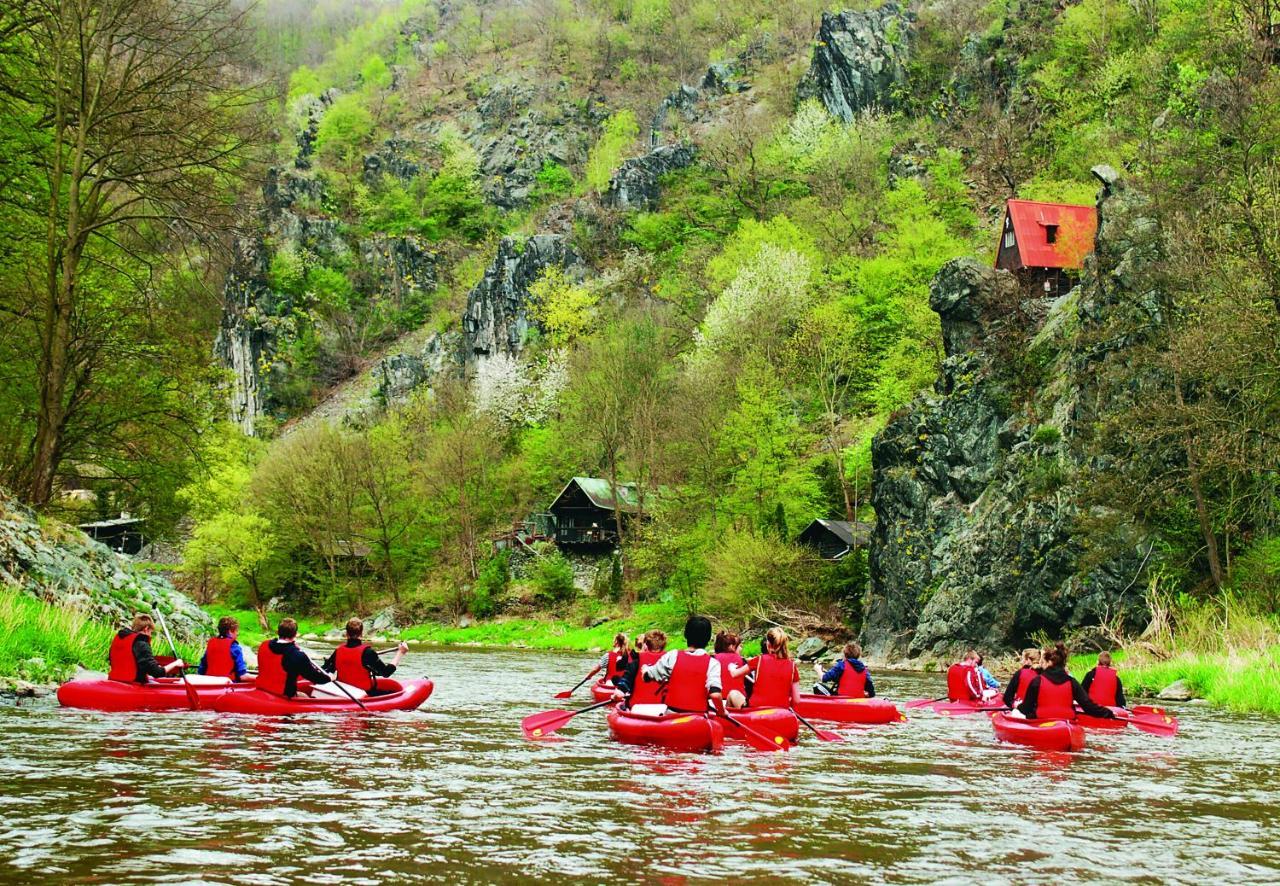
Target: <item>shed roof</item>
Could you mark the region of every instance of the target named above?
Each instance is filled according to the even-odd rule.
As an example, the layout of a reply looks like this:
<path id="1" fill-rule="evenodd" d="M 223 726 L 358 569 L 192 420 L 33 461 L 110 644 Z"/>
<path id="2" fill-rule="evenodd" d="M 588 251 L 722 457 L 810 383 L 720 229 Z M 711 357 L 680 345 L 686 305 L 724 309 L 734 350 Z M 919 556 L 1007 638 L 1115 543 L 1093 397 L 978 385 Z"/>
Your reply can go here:
<path id="1" fill-rule="evenodd" d="M 138 518 L 129 516 L 122 516 L 118 518 L 84 523 L 78 524 L 78 528 L 85 531 L 99 529 L 103 529 L 136 525 L 145 522 L 142 518 Z"/>
<path id="2" fill-rule="evenodd" d="M 816 519 L 802 531 L 800 535 L 804 536 L 815 530 L 824 529 L 848 545 L 853 547 L 856 537 L 860 542 L 866 540 L 872 529 L 871 524 L 862 522 L 854 523 L 847 521 Z"/>
<path id="3" fill-rule="evenodd" d="M 585 477 L 573 477 L 547 509 L 553 511 L 569 491 L 576 485 L 587 497 L 594 506 L 609 511 L 615 510 L 615 499 L 608 479 Z M 617 510 L 626 513 L 637 513 L 640 507 L 636 484 L 632 483 L 620 483 L 617 488 L 618 496 Z"/>
<path id="4" fill-rule="evenodd" d="M 1050 203 L 1012 199 L 1007 202 L 1007 216 L 1011 220 L 1022 265 L 1028 267 L 1077 269 L 1081 267 L 1085 256 L 1093 250 L 1098 223 L 1096 206 Z M 1055 236 L 1052 243 L 1048 237 L 1051 227 Z"/>

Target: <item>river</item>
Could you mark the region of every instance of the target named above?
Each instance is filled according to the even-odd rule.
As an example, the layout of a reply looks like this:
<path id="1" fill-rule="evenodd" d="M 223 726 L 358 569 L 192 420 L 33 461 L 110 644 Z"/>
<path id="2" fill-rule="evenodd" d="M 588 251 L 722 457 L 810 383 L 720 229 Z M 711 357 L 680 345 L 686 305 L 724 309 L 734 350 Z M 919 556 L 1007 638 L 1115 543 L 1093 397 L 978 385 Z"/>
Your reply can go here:
<path id="1" fill-rule="evenodd" d="M 827 882 L 1045 882 L 1091 880 L 1152 882 L 1279 881 L 1280 722 L 1234 715 L 1197 705 L 1181 708 L 1181 735 L 1167 741 L 1136 732 L 1091 733 L 1084 753 L 1049 756 L 996 743 L 985 717 L 947 719 L 923 712 L 903 725 L 847 730 L 844 744 L 805 741 L 791 754 L 759 754 L 731 744 L 721 756 L 690 756 L 614 744 L 595 711 L 562 730 L 563 740 L 524 741 L 517 724 L 524 715 L 557 706 L 550 694 L 571 685 L 590 665 L 590 656 L 558 653 L 427 649 L 409 653 L 400 675 L 433 677 L 437 691 L 419 712 L 361 717 L 268 720 L 196 713 L 108 715 L 66 710 L 46 701 L 0 706 L 0 880 L 7 882 L 327 883 L 486 882 L 548 877 L 571 882 L 709 880 Z M 875 676 L 881 694 L 898 700 L 941 694 L 939 675 L 884 673 Z"/>

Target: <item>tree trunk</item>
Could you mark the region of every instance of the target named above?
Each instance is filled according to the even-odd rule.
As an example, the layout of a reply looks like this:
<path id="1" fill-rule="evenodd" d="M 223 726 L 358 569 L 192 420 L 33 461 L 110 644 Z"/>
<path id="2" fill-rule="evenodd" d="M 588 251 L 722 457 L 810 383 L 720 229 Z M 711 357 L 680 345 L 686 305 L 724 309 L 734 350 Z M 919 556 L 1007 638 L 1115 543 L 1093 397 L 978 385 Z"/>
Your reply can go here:
<path id="1" fill-rule="evenodd" d="M 1205 499 L 1193 442 L 1189 435 L 1183 437 L 1183 442 L 1188 472 L 1188 481 L 1194 498 L 1199 526 L 1204 541 L 1211 578 L 1217 590 L 1221 590 L 1224 584 L 1224 577 L 1218 545 Z M 1185 402 L 1182 390 L 1180 373 L 1175 373 L 1174 382 L 1174 391 L 1179 410 L 1185 415 Z"/>

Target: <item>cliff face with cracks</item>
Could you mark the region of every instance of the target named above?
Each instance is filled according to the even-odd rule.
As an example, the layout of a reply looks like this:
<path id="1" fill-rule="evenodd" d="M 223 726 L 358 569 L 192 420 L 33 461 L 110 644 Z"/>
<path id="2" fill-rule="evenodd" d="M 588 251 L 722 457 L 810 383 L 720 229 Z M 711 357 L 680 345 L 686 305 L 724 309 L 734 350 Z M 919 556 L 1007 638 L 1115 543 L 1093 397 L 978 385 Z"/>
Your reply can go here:
<path id="1" fill-rule="evenodd" d="M 881 658 L 945 656 L 966 645 L 1002 650 L 1026 644 L 1039 630 L 1053 634 L 1118 620 L 1133 628 L 1145 624 L 1142 573 L 1152 543 L 1137 526 L 1115 525 L 1100 539 L 1097 527 L 1108 515 L 1086 498 L 1089 472 L 1102 469 L 1083 444 L 1097 418 L 1123 406 L 1123 396 L 1096 384 L 1093 368 L 1102 355 L 1129 347 L 1160 319 L 1161 296 L 1144 283 L 1161 254 L 1142 196 L 1128 190 L 1112 170 L 1098 168 L 1100 229 L 1095 253 L 1087 261 L 1079 287 L 1051 304 L 1021 291 L 1012 276 L 963 258 L 945 265 L 932 284 L 930 306 L 940 315 L 946 356 L 935 388 L 893 418 L 873 442 L 873 501 L 878 521 L 871 551 L 872 589 L 866 633 L 869 648 Z M 1045 382 L 1017 407 L 1001 343 L 1012 337 L 1028 360 L 1047 369 Z M 1107 336 L 1109 327 L 1124 327 L 1126 334 Z M 1087 534 L 1080 525 L 1083 519 L 1095 523 Z M 1025 332 L 1009 325 L 1031 322 Z"/>
<path id="2" fill-rule="evenodd" d="M 906 70 L 915 18 L 912 13 L 891 2 L 872 11 L 849 11 L 823 14 L 809 70 L 799 85 L 797 96 L 800 100 L 817 98 L 832 115 L 848 123 L 862 111 L 871 108 L 890 109 L 895 105 L 895 93 L 906 84 Z"/>

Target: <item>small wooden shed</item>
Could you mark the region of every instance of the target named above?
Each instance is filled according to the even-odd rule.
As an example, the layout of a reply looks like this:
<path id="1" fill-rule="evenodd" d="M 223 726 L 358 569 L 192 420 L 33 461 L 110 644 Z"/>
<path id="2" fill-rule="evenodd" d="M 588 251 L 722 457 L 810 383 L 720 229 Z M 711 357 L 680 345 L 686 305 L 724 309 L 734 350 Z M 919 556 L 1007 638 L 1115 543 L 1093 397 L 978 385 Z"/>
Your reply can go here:
<path id="1" fill-rule="evenodd" d="M 1093 250 L 1098 225 L 1096 208 L 1092 206 L 1051 203 L 1023 200 L 1008 200 L 995 266 L 1015 273 L 1025 286 L 1049 296 L 1055 296 L 1069 289 L 1086 256 Z"/>
<path id="2" fill-rule="evenodd" d="M 621 512 L 624 526 L 641 515 L 640 499 L 635 484 L 628 483 L 618 484 L 616 500 L 610 482 L 604 478 L 573 477 L 547 509 L 555 520 L 555 541 L 558 546 L 595 547 L 615 546 L 618 542 L 615 517 L 615 509 Z"/>
<path id="3" fill-rule="evenodd" d="M 873 524 L 860 522 L 854 523 L 848 521 L 815 519 L 797 536 L 797 543 L 813 548 L 823 560 L 840 560 L 856 548 L 866 546 L 869 542 Z"/>

